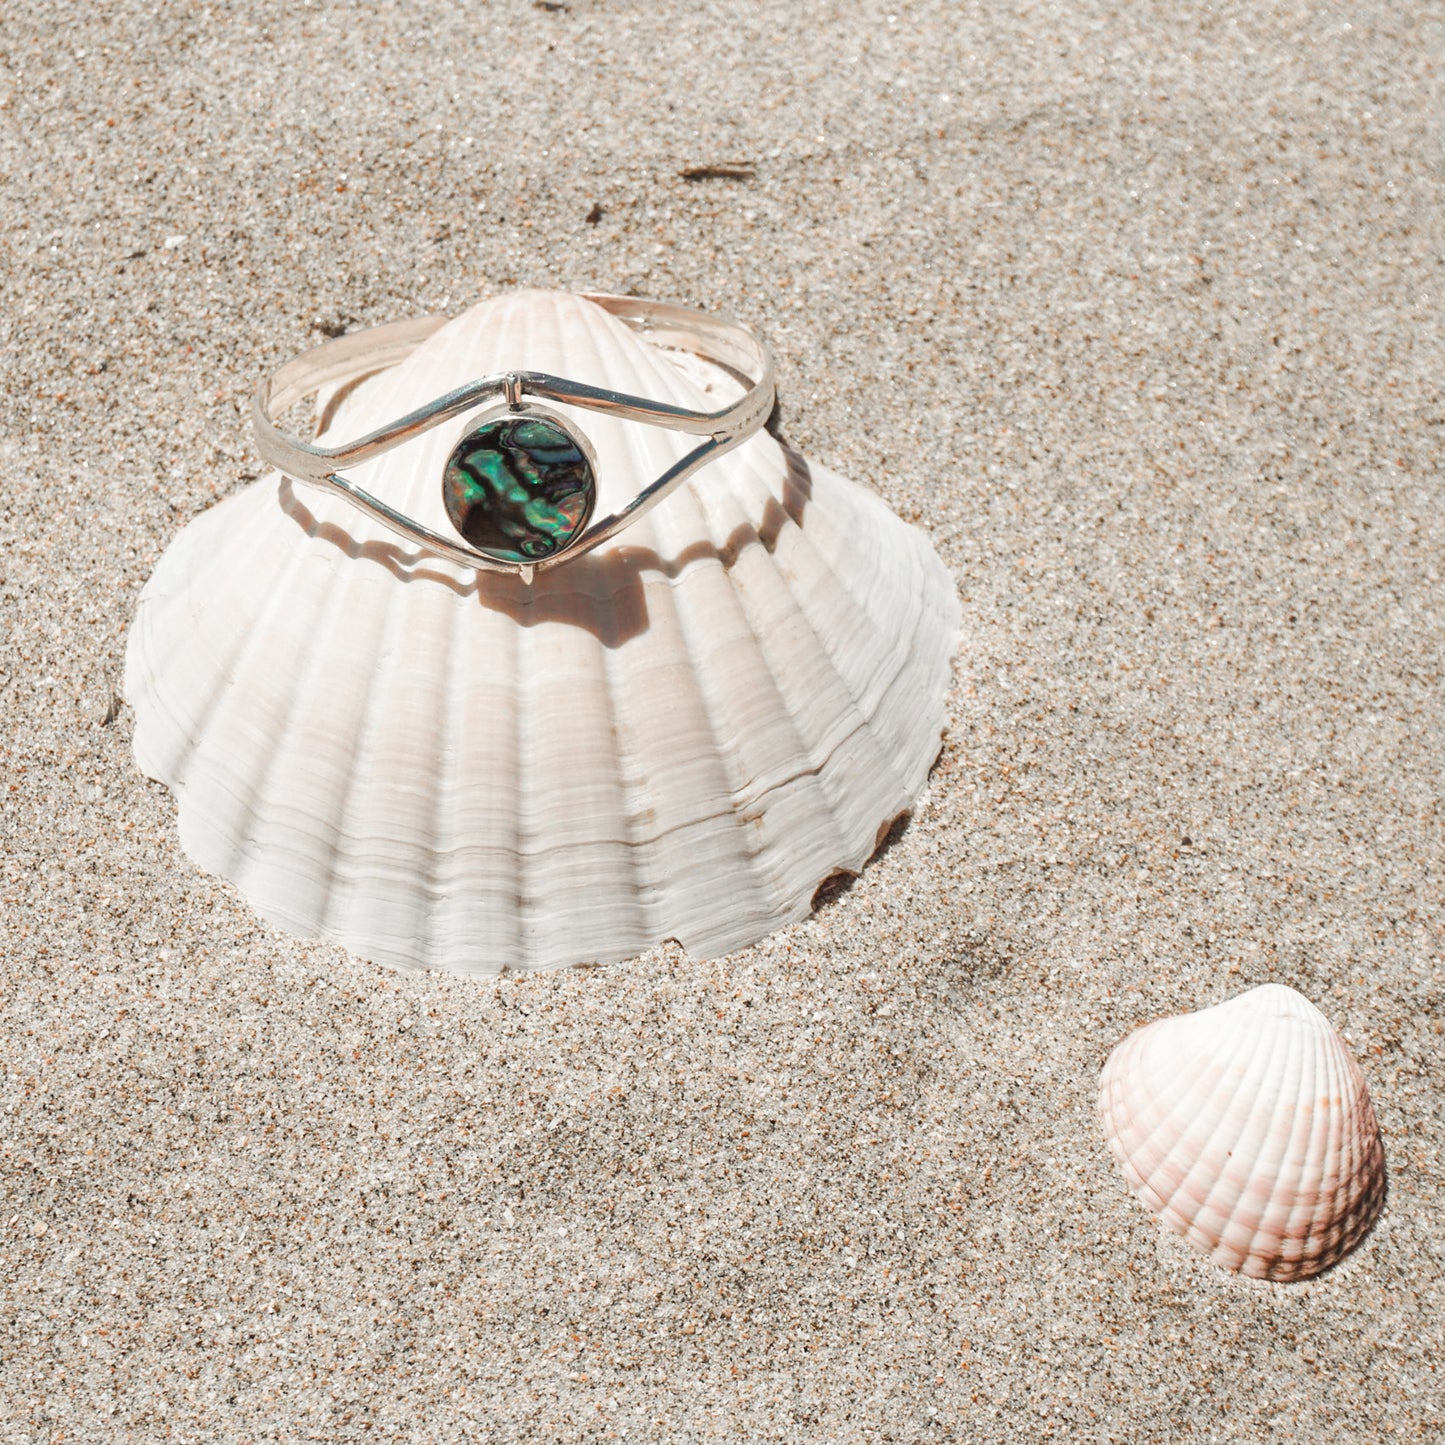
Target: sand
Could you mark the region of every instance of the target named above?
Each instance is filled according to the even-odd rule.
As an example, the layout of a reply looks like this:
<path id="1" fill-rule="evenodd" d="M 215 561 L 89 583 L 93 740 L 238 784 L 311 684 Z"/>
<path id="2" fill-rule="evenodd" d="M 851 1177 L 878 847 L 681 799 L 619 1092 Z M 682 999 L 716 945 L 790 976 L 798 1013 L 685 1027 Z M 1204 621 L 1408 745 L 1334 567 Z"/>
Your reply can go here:
<path id="1" fill-rule="evenodd" d="M 0 738 L 6 767 L 0 802 L 0 1441 L 1344 1441 L 1439 1438 L 1445 1427 L 1442 1153 L 1442 567 L 1442 17 L 1437 7 L 649 3 L 309 6 L 11 4 L 0 18 Z M 157 556 L 190 518 L 259 474 L 245 415 L 256 376 L 331 330 L 447 308 L 520 284 L 652 293 L 754 324 L 780 359 L 783 434 L 926 528 L 958 582 L 965 620 L 942 757 L 910 827 L 854 885 L 810 920 L 722 961 L 666 949 L 610 969 L 484 981 L 393 973 L 272 929 L 179 851 L 172 796 L 137 773 L 119 687 L 127 623 Z M 1129 1028 L 1273 980 L 1300 988 L 1342 1029 L 1365 1070 L 1386 1138 L 1391 1194 L 1379 1226 L 1341 1267 L 1298 1287 L 1238 1280 L 1187 1249 L 1127 1193 L 1094 1123 L 1097 1069 Z M 683 169 L 741 160 L 752 178 L 687 180 Z"/>

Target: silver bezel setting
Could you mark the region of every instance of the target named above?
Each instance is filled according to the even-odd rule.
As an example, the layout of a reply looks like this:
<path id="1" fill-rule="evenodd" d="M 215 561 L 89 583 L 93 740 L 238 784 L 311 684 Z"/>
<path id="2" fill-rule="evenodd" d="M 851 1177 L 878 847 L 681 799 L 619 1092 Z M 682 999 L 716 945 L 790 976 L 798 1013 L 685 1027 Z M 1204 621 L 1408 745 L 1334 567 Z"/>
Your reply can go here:
<path id="1" fill-rule="evenodd" d="M 447 475 L 457 455 L 475 435 L 496 422 L 540 418 L 554 425 L 577 447 L 587 465 L 590 486 L 586 510 L 565 544 L 543 558 L 534 561 L 516 560 L 495 556 L 491 551 L 467 540 L 458 528 L 456 532 L 466 546 L 502 565 L 520 571 L 556 562 L 573 549 L 585 535 L 597 505 L 600 486 L 600 468 L 595 450 L 584 432 L 557 410 L 538 403 L 520 401 L 489 407 L 471 419 L 453 447 L 443 467 L 441 484 L 444 510 L 455 529 L 456 523 L 446 499 Z"/>

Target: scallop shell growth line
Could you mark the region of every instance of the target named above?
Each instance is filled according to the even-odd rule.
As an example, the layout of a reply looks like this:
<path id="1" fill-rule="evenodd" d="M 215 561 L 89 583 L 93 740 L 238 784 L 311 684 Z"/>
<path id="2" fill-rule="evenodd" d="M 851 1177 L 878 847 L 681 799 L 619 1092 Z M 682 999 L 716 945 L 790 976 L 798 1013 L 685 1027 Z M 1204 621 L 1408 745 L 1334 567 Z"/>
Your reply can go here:
<path id="1" fill-rule="evenodd" d="M 1224 1267 L 1258 1278 L 1287 1281 L 1307 1278 L 1333 1265 L 1358 1243 L 1373 1223 L 1385 1196 L 1385 1162 L 1379 1130 L 1360 1068 L 1326 1018 L 1305 997 L 1282 985 L 1264 985 L 1210 1009 L 1157 1021 L 1133 1032 L 1114 1049 L 1100 1077 L 1099 1110 L 1103 1130 L 1133 1192 L 1167 1224 Z"/>
<path id="2" fill-rule="evenodd" d="M 954 585 L 928 540 L 870 494 L 759 434 L 706 468 L 609 544 L 523 583 L 422 555 L 341 500 L 267 476 L 199 517 L 170 546 L 143 592 L 128 644 L 124 693 L 136 711 L 136 762 L 177 794 L 181 844 L 199 866 L 231 880 L 267 919 L 301 936 L 324 936 L 386 964 L 479 973 L 614 961 L 674 938 L 699 957 L 733 951 L 806 914 L 818 884 L 836 871 L 859 871 L 890 824 L 915 803 L 939 748 L 959 611 Z M 571 295 L 524 291 L 485 302 L 446 325 L 399 365 L 326 400 L 324 442 L 355 438 L 473 378 L 509 369 L 543 371 L 692 408 L 717 409 L 740 390 L 723 369 L 656 347 L 592 303 Z M 449 530 L 439 481 L 448 455 L 473 422 L 463 416 L 353 470 L 357 483 L 441 533 Z M 594 413 L 578 418 L 598 454 L 600 487 L 633 493 L 690 448 L 693 439 Z"/>

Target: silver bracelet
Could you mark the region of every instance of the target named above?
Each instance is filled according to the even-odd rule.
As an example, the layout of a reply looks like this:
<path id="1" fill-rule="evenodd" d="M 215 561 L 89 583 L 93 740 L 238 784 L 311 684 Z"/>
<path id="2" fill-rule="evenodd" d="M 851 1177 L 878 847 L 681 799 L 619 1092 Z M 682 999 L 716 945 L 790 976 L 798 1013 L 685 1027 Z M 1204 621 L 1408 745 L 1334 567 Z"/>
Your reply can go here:
<path id="1" fill-rule="evenodd" d="M 630 297 L 591 293 L 588 298 L 663 348 L 683 349 L 722 366 L 749 384 L 741 399 L 716 412 L 696 411 L 530 371 L 506 372 L 473 381 L 352 442 L 330 449 L 298 440 L 281 432 L 275 422 L 296 402 L 329 384 L 344 384 L 399 363 L 448 320 L 435 316 L 389 324 L 334 339 L 296 357 L 260 383 L 254 399 L 253 424 L 258 448 L 266 461 L 297 482 L 328 489 L 430 553 L 479 570 L 519 574 L 524 581 L 612 538 L 704 465 L 741 443 L 762 426 L 775 404 L 775 368 L 767 349 L 747 330 L 692 309 Z M 339 473 L 344 466 L 360 464 L 493 398 L 498 398 L 453 449 L 440 480 L 447 512 L 461 540 L 450 539 L 397 511 Z M 619 509 L 597 520 L 592 515 L 597 493 L 597 461 L 590 442 L 573 423 L 527 397 L 541 398 L 706 438 Z"/>

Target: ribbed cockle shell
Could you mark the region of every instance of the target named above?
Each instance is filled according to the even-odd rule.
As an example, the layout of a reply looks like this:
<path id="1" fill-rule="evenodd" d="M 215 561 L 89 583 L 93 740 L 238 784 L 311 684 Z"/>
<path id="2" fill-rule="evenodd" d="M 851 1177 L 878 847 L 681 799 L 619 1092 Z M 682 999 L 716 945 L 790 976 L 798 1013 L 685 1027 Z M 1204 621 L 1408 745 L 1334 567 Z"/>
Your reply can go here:
<path id="1" fill-rule="evenodd" d="M 1220 1264 L 1252 1277 L 1286 1282 L 1305 1278 L 1332 1266 L 1360 1240 L 1375 1219 L 1384 1197 L 1385 1165 L 1378 1127 L 1360 1068 L 1333 1027 L 1307 999 L 1288 987 L 1266 984 L 1210 1009 L 1154 1022 L 1133 1032 L 1114 1049 L 1101 1075 L 1099 1106 L 1104 1133 L 1134 1193 L 1177 1232 Z"/>

